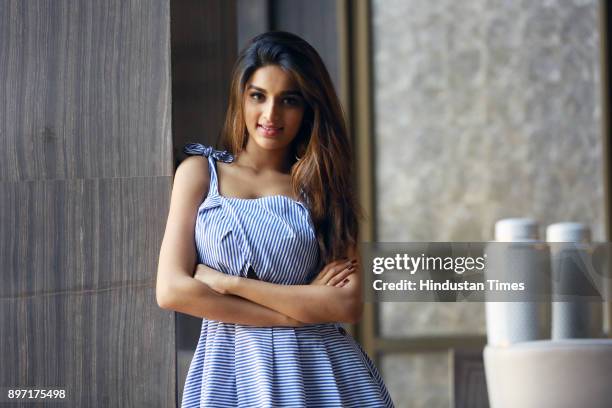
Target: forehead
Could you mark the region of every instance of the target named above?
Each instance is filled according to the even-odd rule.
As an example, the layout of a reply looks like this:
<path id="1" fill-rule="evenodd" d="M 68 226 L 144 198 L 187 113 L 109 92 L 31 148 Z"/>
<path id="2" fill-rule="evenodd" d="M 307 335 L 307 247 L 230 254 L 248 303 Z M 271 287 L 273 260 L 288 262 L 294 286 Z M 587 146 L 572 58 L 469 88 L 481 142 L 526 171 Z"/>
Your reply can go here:
<path id="1" fill-rule="evenodd" d="M 252 85 L 265 90 L 268 92 L 275 93 L 290 90 L 297 90 L 297 85 L 292 74 L 275 65 L 268 65 L 257 69 L 251 76 L 247 82 L 246 86 Z"/>

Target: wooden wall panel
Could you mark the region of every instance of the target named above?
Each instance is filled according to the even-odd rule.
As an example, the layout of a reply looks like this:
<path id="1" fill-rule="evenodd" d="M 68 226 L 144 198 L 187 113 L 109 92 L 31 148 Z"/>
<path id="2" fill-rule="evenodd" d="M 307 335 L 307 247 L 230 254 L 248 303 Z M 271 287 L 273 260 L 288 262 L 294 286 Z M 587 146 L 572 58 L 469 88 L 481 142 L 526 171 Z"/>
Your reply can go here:
<path id="1" fill-rule="evenodd" d="M 154 286 L 158 253 L 167 214 L 173 170 L 170 107 L 170 8 L 168 0 L 50 0 L 30 1 L 4 0 L 0 5 L 0 200 L 0 270 L 3 283 L 0 287 L 0 386 L 60 386 L 71 392 L 71 406 L 175 406 L 176 402 L 174 315 L 157 307 Z"/>
<path id="2" fill-rule="evenodd" d="M 94 1 L 88 2 L 72 0 L 20 1 L 3 1 L 0 16 L 0 96 L 0 110 L 2 142 L 0 153 L 0 181 L 41 179 L 56 179 L 171 175 L 170 147 L 169 74 L 169 21 L 167 0 Z"/>
<path id="3" fill-rule="evenodd" d="M 46 180 L 8 183 L 0 183 L 2 239 L 0 245 L 3 283 L 0 287 L 0 298 L 57 294 L 65 292 L 108 290 L 126 285 L 154 285 L 160 241 L 165 225 L 171 181 L 168 177 L 146 177 L 140 178 Z"/>
<path id="4" fill-rule="evenodd" d="M 49 404 L 66 407 L 175 407 L 174 355 L 171 349 L 172 340 L 166 333 L 173 330 L 173 315 L 156 306 L 154 289 L 146 285 L 132 285 L 106 291 L 77 291 L 45 296 L 41 295 L 23 298 L 0 299 L 0 323 L 3 333 L 0 337 L 0 352 L 3 358 L 0 374 L 0 385 L 49 387 L 55 386 L 66 390 L 68 397 L 66 403 Z"/>

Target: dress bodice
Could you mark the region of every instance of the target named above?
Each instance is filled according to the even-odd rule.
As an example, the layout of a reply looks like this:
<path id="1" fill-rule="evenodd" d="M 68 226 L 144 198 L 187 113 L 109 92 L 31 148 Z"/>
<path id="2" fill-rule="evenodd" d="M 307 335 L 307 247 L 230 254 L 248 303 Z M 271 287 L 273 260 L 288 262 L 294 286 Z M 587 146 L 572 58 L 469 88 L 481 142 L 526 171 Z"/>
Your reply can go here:
<path id="1" fill-rule="evenodd" d="M 233 156 L 225 151 L 221 151 L 196 143 L 185 145 L 184 152 L 191 155 L 202 155 L 208 158 L 210 182 L 208 195 L 198 208 L 195 235 L 199 262 L 228 274 L 259 279 L 270 282 L 284 284 L 307 284 L 314 278 L 319 259 L 319 249 L 313 225 L 307 205 L 284 195 L 267 196 L 251 199 L 232 197 L 225 197 L 219 194 L 216 161 L 229 163 L 233 162 Z"/>

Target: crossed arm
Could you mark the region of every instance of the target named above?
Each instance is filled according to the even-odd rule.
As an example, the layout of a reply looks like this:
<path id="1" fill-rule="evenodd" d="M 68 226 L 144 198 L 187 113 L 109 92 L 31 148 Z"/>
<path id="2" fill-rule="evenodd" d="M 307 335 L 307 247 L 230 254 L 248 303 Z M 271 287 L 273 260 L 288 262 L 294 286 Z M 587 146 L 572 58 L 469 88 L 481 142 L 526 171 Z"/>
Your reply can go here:
<path id="1" fill-rule="evenodd" d="M 363 306 L 361 295 L 361 284 L 359 266 L 359 262 L 353 264 L 353 269 L 346 269 L 351 264 L 343 261 L 339 261 L 328 264 L 321 272 L 313 284 L 307 285 L 287 285 L 277 284 L 234 276 L 230 276 L 203 265 L 198 265 L 195 277 L 218 293 L 226 295 L 235 295 L 276 311 L 300 322 L 307 323 L 341 322 L 356 323 L 361 317 Z M 338 286 L 336 278 L 346 279 Z M 353 252 L 353 257 L 357 254 Z"/>
<path id="2" fill-rule="evenodd" d="M 264 327 L 279 326 L 300 327 L 303 323 L 286 315 L 237 296 L 218 293 L 205 284 L 189 276 L 182 276 L 173 281 L 172 286 L 168 287 L 165 293 L 158 294 L 158 305 L 164 309 L 175 311 L 201 318 L 229 323 Z"/>
<path id="3" fill-rule="evenodd" d="M 198 317 L 230 323 L 259 326 L 284 326 L 297 327 L 305 324 L 331 322 L 343 322 L 354 323 L 359 320 L 362 310 L 361 298 L 357 294 L 361 293 L 358 264 L 353 263 L 351 268 L 343 261 L 336 261 L 327 265 L 309 285 L 282 285 L 227 275 L 201 264 L 196 265 L 195 277 L 183 276 L 175 279 L 166 296 L 157 295 L 159 299 L 168 299 L 159 303 L 162 308 L 176 311 Z"/>
<path id="4" fill-rule="evenodd" d="M 159 258 L 156 288 L 157 304 L 164 309 L 177 311 L 194 316 L 224 322 L 260 326 L 299 326 L 305 323 L 342 322 L 353 322 L 359 319 L 362 309 L 360 272 L 358 267 L 349 274 L 344 270 L 338 270 L 339 264 L 329 263 L 310 285 L 279 285 L 242 278 L 231 277 L 198 264 L 194 273 L 197 255 L 195 247 L 194 232 L 198 205 L 208 192 L 209 176 L 208 162 L 205 158 L 193 156 L 184 160 L 176 170 L 169 213 Z M 355 250 L 349 250 L 348 257 L 359 260 Z"/>

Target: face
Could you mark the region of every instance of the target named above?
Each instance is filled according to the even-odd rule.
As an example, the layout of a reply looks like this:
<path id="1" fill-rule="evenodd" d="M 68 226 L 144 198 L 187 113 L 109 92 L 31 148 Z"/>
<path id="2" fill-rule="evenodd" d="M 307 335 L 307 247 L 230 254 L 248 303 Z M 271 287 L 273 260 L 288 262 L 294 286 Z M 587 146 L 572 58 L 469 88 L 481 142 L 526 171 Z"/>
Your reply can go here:
<path id="1" fill-rule="evenodd" d="M 258 69 L 252 74 L 246 85 L 244 96 L 244 116 L 249 136 L 247 143 L 256 143 L 260 148 L 268 150 L 283 150 L 287 148 L 298 134 L 304 113 L 304 101 L 291 75 L 276 65 L 269 65 Z"/>

